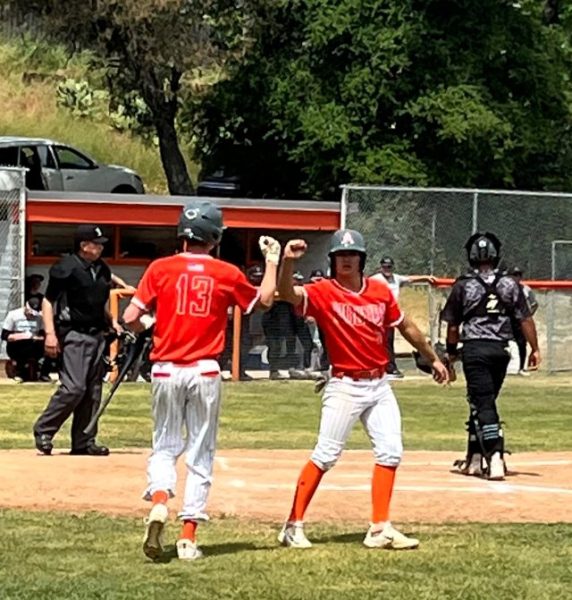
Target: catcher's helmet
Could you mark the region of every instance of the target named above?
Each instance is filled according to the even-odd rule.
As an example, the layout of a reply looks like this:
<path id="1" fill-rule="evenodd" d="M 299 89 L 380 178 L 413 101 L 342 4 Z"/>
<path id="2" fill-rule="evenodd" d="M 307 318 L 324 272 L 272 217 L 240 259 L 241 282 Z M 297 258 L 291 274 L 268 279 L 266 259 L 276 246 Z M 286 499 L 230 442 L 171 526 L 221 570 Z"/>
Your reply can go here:
<path id="1" fill-rule="evenodd" d="M 209 201 L 203 200 L 194 200 L 187 204 L 182 211 L 179 220 L 177 230 L 177 237 L 210 244 L 216 244 L 220 243 L 224 227 L 221 210 L 217 205 Z"/>
<path id="2" fill-rule="evenodd" d="M 473 267 L 477 267 L 480 263 L 490 263 L 496 268 L 500 259 L 500 250 L 502 245 L 498 238 L 492 233 L 487 232 L 485 233 L 476 233 L 471 236 L 465 244 L 465 248 L 467 252 L 469 264 Z"/>

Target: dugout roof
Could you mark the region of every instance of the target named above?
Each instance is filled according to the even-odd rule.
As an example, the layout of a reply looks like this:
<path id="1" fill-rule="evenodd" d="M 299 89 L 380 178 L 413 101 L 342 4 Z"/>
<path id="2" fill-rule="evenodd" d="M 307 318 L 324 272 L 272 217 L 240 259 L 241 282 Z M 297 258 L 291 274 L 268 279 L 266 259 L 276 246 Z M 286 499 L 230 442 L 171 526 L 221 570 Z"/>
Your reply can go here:
<path id="1" fill-rule="evenodd" d="M 176 225 L 182 207 L 189 201 L 198 197 L 125 194 L 104 194 L 94 193 L 29 191 L 26 210 L 26 222 L 31 223 L 78 223 L 93 222 L 103 225 Z M 308 230 L 334 231 L 340 227 L 341 209 L 339 202 L 285 200 L 218 198 L 208 198 L 201 195 L 201 199 L 209 200 L 219 205 L 223 212 L 225 224 L 228 228 L 259 229 Z"/>

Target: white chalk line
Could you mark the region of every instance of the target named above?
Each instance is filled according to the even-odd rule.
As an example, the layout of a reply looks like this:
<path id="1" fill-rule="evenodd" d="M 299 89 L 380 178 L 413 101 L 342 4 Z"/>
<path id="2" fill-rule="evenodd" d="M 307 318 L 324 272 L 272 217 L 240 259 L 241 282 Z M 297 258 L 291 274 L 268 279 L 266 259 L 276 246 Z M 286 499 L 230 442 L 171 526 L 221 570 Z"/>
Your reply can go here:
<path id="1" fill-rule="evenodd" d="M 487 482 L 482 486 L 468 486 L 464 487 L 443 485 L 396 485 L 394 490 L 405 492 L 427 493 L 442 492 L 456 493 L 497 494 L 523 493 L 540 494 L 553 494 L 572 495 L 572 489 L 515 484 L 503 482 Z M 287 484 L 273 484 L 249 483 L 241 479 L 234 479 L 227 482 L 230 487 L 264 490 L 293 490 L 295 482 Z M 351 492 L 368 492 L 372 489 L 370 485 L 342 485 L 325 483 L 319 486 L 321 491 Z"/>
<path id="2" fill-rule="evenodd" d="M 268 458 L 252 457 L 242 457 L 238 456 L 226 457 L 217 456 L 216 460 L 225 461 L 226 465 L 230 468 L 230 461 L 235 462 L 242 462 L 261 463 L 266 464 L 278 462 L 298 463 L 300 461 L 291 457 L 276 457 L 269 454 Z M 521 467 L 536 466 L 561 466 L 572 465 L 572 460 L 513 460 L 510 456 L 507 460 L 510 467 L 517 466 Z M 402 464 L 402 468 L 413 467 L 452 466 L 451 460 L 427 461 L 415 461 L 405 460 Z M 338 468 L 350 467 L 342 460 Z M 372 458 L 371 453 L 368 458 Z"/>

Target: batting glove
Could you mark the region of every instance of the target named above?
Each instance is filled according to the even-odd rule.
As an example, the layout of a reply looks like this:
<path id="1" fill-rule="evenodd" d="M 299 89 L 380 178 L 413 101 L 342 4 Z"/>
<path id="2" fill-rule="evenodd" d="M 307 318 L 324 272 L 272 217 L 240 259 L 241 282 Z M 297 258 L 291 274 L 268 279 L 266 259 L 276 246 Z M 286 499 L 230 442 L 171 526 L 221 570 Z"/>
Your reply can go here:
<path id="1" fill-rule="evenodd" d="M 259 241 L 259 245 L 262 253 L 266 261 L 272 263 L 270 264 L 278 265 L 280 257 L 281 250 L 281 246 L 279 242 L 275 239 L 269 236 L 260 236 Z"/>

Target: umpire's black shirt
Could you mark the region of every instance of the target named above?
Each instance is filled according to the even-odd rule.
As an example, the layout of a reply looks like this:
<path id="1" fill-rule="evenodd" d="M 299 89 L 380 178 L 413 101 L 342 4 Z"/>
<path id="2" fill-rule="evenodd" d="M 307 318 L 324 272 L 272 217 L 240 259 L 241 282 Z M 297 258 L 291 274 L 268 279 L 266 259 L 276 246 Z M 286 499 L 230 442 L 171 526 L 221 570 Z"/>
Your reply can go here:
<path id="1" fill-rule="evenodd" d="M 477 277 L 478 271 L 457 279 L 448 298 L 441 315 L 442 320 L 456 326 L 462 325 L 461 338 L 463 342 L 474 340 L 508 341 L 514 338 L 511 323 L 511 316 L 520 321 L 531 316 L 529 308 L 521 286 L 510 276 L 499 276 L 493 271 L 480 273 L 480 277 L 490 285 L 496 280 L 495 288 L 499 301 L 502 305 L 504 314 L 491 315 L 471 315 L 487 294 L 487 291 L 479 281 Z"/>
<path id="2" fill-rule="evenodd" d="M 52 266 L 49 273 L 49 281 L 45 296 L 54 306 L 55 322 L 62 326 L 85 333 L 93 333 L 104 330 L 108 325 L 108 320 L 106 316 L 106 305 L 108 301 L 111 287 L 111 271 L 105 262 L 100 259 L 94 262 L 88 262 L 75 253 L 65 256 Z"/>

